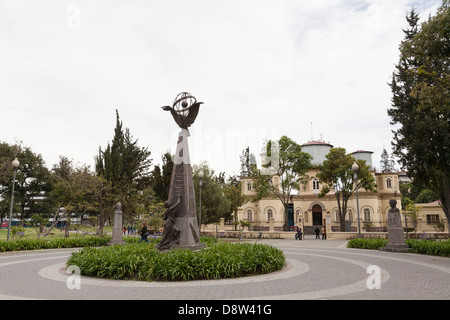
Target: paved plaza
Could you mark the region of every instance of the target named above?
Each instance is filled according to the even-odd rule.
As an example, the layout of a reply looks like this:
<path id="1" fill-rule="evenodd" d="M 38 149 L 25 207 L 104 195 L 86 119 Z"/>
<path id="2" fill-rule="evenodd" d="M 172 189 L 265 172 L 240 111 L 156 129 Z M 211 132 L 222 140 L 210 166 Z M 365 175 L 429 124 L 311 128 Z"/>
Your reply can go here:
<path id="1" fill-rule="evenodd" d="M 95 299 L 108 300 L 112 299 L 133 300 L 147 299 L 156 300 L 315 300 L 323 299 L 346 300 L 450 300 L 450 258 L 405 253 L 396 253 L 346 248 L 346 241 L 317 240 L 312 237 L 302 241 L 288 240 L 261 240 L 257 242 L 270 244 L 284 251 L 288 264 L 283 270 L 270 274 L 234 279 L 180 282 L 147 282 L 94 279 L 65 273 L 65 264 L 72 251 L 80 249 L 65 249 L 4 253 L 0 253 L 0 299 L 55 299 L 72 300 Z"/>

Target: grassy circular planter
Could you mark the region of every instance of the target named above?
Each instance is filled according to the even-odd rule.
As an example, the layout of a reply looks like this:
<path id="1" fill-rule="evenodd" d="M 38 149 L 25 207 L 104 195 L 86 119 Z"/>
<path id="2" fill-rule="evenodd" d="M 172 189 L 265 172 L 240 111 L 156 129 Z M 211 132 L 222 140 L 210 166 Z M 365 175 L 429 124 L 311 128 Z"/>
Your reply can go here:
<path id="1" fill-rule="evenodd" d="M 79 266 L 82 275 L 102 278 L 147 281 L 182 281 L 206 279 L 212 279 L 233 278 L 267 273 L 279 270 L 285 265 L 285 257 L 281 250 L 268 245 L 245 243 L 220 243 L 210 244 L 207 248 L 197 252 L 186 249 L 178 249 L 162 253 L 155 249 L 153 244 L 126 243 L 128 244 L 97 248 L 88 247 L 73 253 L 66 264 Z"/>

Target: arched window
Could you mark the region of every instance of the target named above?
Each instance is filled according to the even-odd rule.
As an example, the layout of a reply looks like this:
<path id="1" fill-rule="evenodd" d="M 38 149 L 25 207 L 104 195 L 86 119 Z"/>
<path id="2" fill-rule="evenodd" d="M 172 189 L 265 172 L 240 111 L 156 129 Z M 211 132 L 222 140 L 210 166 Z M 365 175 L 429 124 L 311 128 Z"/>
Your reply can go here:
<path id="1" fill-rule="evenodd" d="M 369 208 L 365 208 L 364 211 L 364 221 L 368 222 L 371 221 L 371 212 Z"/>
<path id="2" fill-rule="evenodd" d="M 268 209 L 266 213 L 266 222 L 268 222 L 270 218 L 273 218 L 273 211 L 272 209 Z"/>
<path id="3" fill-rule="evenodd" d="M 348 212 L 348 219 L 349 221 L 353 221 L 353 213 L 351 209 L 350 209 L 346 212 Z"/>
<path id="4" fill-rule="evenodd" d="M 319 181 L 318 179 L 313 179 L 313 191 L 315 192 L 319 192 L 320 188 Z"/>
<path id="5" fill-rule="evenodd" d="M 278 176 L 274 176 L 273 179 L 273 185 L 275 186 L 279 186 L 280 182 L 280 180 Z"/>
<path id="6" fill-rule="evenodd" d="M 249 182 L 247 182 L 247 191 L 251 191 L 252 189 L 252 184 L 249 180 Z"/>
<path id="7" fill-rule="evenodd" d="M 248 222 L 252 222 L 253 220 L 253 211 L 249 209 L 248 211 L 247 209 L 247 216 Z"/>
<path id="8" fill-rule="evenodd" d="M 338 222 L 340 221 L 339 216 L 339 212 L 336 208 L 333 213 L 334 213 L 334 222 Z"/>
<path id="9" fill-rule="evenodd" d="M 392 188 L 392 179 L 390 178 L 386 178 L 386 184 L 387 188 Z"/>

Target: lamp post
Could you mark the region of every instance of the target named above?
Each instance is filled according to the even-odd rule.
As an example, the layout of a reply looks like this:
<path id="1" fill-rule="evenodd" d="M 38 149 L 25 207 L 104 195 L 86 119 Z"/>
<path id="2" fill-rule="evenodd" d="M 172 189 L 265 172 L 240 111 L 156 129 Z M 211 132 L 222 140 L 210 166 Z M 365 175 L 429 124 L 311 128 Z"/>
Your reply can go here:
<path id="1" fill-rule="evenodd" d="M 10 208 L 8 225 L 7 242 L 9 242 L 11 226 L 12 214 L 14 197 L 14 193 L 16 174 L 17 168 L 19 167 L 20 163 L 16 157 L 12 162 L 12 166 L 14 170 L 13 179 L 12 189 L 11 202 Z"/>
<path id="2" fill-rule="evenodd" d="M 404 202 L 403 206 L 404 204 L 405 221 L 406 233 L 406 237 L 408 240 L 409 235 L 408 233 L 407 218 L 406 205 Z M 411 188 L 408 188 L 408 193 L 411 193 Z M 403 194 L 402 195 L 404 198 Z"/>
<path id="3" fill-rule="evenodd" d="M 201 169 L 198 173 L 199 181 L 199 235 L 201 235 L 201 193 L 202 183 L 202 179 L 204 175 L 203 171 Z"/>
<path id="4" fill-rule="evenodd" d="M 358 228 L 358 238 L 361 238 L 360 218 L 359 206 L 358 191 L 358 182 L 357 184 L 358 179 L 357 172 L 359 168 L 359 167 L 355 161 L 354 164 L 352 166 L 353 176 L 355 183 L 356 198 L 357 206 L 357 210 Z"/>
<path id="5" fill-rule="evenodd" d="M 406 233 L 406 237 L 408 240 L 409 233 L 408 235 L 407 218 L 406 208 L 405 204 L 404 195 L 402 192 L 401 197 L 401 208 L 404 214 L 405 223 Z M 397 191 L 395 187 L 393 191 L 395 199 L 396 199 Z M 412 189 L 408 188 L 408 192 L 412 191 L 410 190 Z"/>

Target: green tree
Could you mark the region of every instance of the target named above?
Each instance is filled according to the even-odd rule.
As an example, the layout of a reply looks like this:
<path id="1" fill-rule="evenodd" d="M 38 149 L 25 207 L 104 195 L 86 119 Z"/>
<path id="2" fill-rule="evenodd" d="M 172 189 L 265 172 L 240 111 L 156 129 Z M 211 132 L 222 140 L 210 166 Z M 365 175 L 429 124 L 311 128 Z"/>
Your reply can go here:
<path id="1" fill-rule="evenodd" d="M 403 168 L 407 169 L 409 175 L 416 185 L 433 190 L 438 196 L 450 227 L 450 98 L 449 94 L 450 86 L 450 65 L 449 61 L 450 51 L 450 10 L 449 1 L 445 0 L 436 14 L 418 28 L 419 17 L 413 10 L 407 18 L 409 29 L 405 31 L 405 37 L 400 46 L 400 61 L 395 67 L 390 85 L 392 93 L 392 103 L 388 113 L 391 118 L 391 124 L 400 126 L 394 132 L 394 154 L 399 160 Z"/>
<path id="2" fill-rule="evenodd" d="M 220 223 L 220 218 L 226 218 L 230 217 L 230 202 L 224 195 L 224 191 L 220 182 L 219 176 L 216 176 L 214 171 L 205 163 L 202 164 L 193 166 L 193 180 L 196 200 L 197 214 L 199 214 L 200 205 L 199 200 L 200 190 L 198 172 L 202 170 L 204 174 L 202 179 L 201 198 L 201 216 L 202 224 Z"/>
<path id="3" fill-rule="evenodd" d="M 152 161 L 149 157 L 151 153 L 148 149 L 139 147 L 138 140 L 133 138 L 128 128 L 124 129 L 117 110 L 116 111 L 116 125 L 112 142 L 108 144 L 103 152 L 100 146 L 98 156 L 95 158 L 96 162 L 96 173 L 110 183 L 111 187 L 111 197 L 105 197 L 103 201 L 100 205 L 99 220 L 99 232 L 102 232 L 103 226 L 113 209 L 115 203 L 120 201 L 122 204 L 122 210 L 125 217 L 130 218 L 136 211 L 138 196 L 138 192 L 144 189 L 150 178 L 150 168 Z"/>
<path id="4" fill-rule="evenodd" d="M 429 189 L 423 189 L 416 198 L 415 201 L 417 203 L 429 203 L 435 201 L 439 199 L 434 191 Z"/>
<path id="5" fill-rule="evenodd" d="M 238 209 L 245 203 L 249 200 L 248 196 L 244 195 L 242 192 L 242 184 L 240 180 L 235 176 L 231 176 L 223 185 L 223 191 L 225 196 L 228 200 L 230 204 L 229 212 L 233 213 L 233 217 L 235 225 L 235 228 L 237 228 L 238 216 Z"/>
<path id="6" fill-rule="evenodd" d="M 250 177 L 254 173 L 256 166 L 256 161 L 255 157 L 253 153 L 250 153 L 250 150 L 248 146 L 247 148 L 243 150 L 241 155 L 240 156 L 241 167 L 240 170 L 240 176 L 243 177 Z"/>
<path id="7" fill-rule="evenodd" d="M 326 157 L 327 158 L 319 167 L 319 171 L 317 174 L 317 178 L 321 181 L 322 188 L 319 194 L 319 198 L 323 197 L 331 191 L 335 196 L 338 206 L 340 229 L 343 232 L 347 231 L 345 227 L 345 223 L 347 211 L 347 203 L 356 188 L 353 177 L 352 165 L 356 162 L 358 166 L 357 175 L 358 176 L 357 187 L 359 189 L 363 188 L 369 191 L 376 192 L 376 187 L 375 180 L 370 171 L 369 172 L 370 167 L 366 164 L 364 160 L 357 160 L 349 154 L 347 154 L 345 148 L 331 148 Z"/>
<path id="8" fill-rule="evenodd" d="M 311 167 L 311 155 L 302 151 L 300 145 L 286 136 L 283 136 L 277 141 L 268 140 L 263 149 L 263 162 L 261 170 L 255 170 L 255 180 L 254 184 L 256 193 L 251 201 L 257 201 L 270 195 L 273 195 L 281 201 L 284 207 L 284 224 L 283 229 L 288 232 L 288 205 L 294 190 L 300 190 L 300 182 L 305 183 L 309 178 L 306 173 Z M 273 182 L 273 177 L 278 177 L 279 183 Z"/>
<path id="9" fill-rule="evenodd" d="M 50 173 L 46 167 L 42 155 L 34 153 L 30 147 L 24 147 L 20 145 L 9 145 L 3 142 L 0 146 L 1 171 L 0 182 L 0 198 L 9 201 L 12 189 L 13 171 L 11 166 L 11 162 L 16 156 L 19 161 L 20 165 L 17 169 L 15 185 L 15 194 L 14 198 L 15 206 L 15 211 L 20 213 L 19 219 L 29 218 L 33 213 L 44 213 L 48 211 L 47 193 L 51 191 L 52 187 L 52 181 Z"/>
<path id="10" fill-rule="evenodd" d="M 381 155 L 381 159 L 380 163 L 381 167 L 381 172 L 385 173 L 388 172 L 394 172 L 395 170 L 395 161 L 391 158 L 385 148 L 383 151 Z"/>
<path id="11" fill-rule="evenodd" d="M 168 151 L 162 157 L 163 164 L 161 169 L 158 165 L 155 165 L 154 169 L 152 172 L 151 184 L 154 191 L 156 197 L 162 201 L 164 201 L 168 199 L 173 168 L 173 164 L 172 157 Z"/>
<path id="12" fill-rule="evenodd" d="M 99 207 L 99 199 L 101 199 L 98 194 L 102 187 L 102 185 L 106 183 L 103 178 L 98 176 L 93 171 L 92 173 L 86 165 L 78 168 L 73 167 L 72 162 L 64 157 L 60 157 L 60 163 L 54 167 L 53 171 L 56 182 L 50 196 L 56 204 L 54 219 L 52 224 L 46 232 L 47 235 L 57 224 L 62 218 L 66 218 L 68 222 L 66 226 L 68 225 L 73 213 L 81 217 L 84 213 L 97 211 Z M 65 236 L 68 236 L 67 231 Z"/>
<path id="13" fill-rule="evenodd" d="M 35 227 L 35 230 L 39 240 L 40 236 L 45 229 L 45 227 L 48 221 L 49 220 L 45 218 L 38 214 L 34 214 L 33 216 L 32 214 L 31 220 L 32 226 Z"/>

